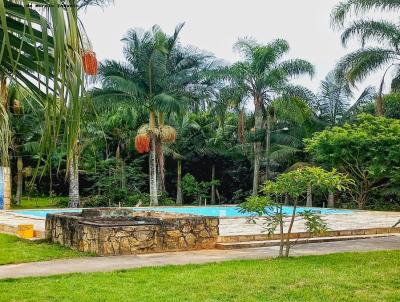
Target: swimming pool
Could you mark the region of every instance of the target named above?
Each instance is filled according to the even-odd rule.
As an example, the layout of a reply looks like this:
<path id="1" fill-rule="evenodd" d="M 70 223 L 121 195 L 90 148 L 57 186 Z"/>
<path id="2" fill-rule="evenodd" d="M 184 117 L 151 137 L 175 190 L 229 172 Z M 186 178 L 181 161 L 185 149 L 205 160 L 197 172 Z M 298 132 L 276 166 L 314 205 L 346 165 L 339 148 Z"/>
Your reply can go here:
<path id="1" fill-rule="evenodd" d="M 209 216 L 220 217 L 245 217 L 252 216 L 248 213 L 241 213 L 238 207 L 234 206 L 206 206 L 202 207 L 154 207 L 132 208 L 129 209 L 140 211 L 141 210 L 150 210 L 182 214 L 189 214 Z M 60 210 L 26 210 L 14 211 L 12 212 L 18 215 L 30 216 L 38 218 L 45 218 L 47 214 L 67 212 L 80 212 L 82 209 L 64 209 Z M 309 208 L 299 207 L 296 212 L 300 214 L 306 210 L 310 210 L 320 214 L 326 215 L 333 214 L 351 214 L 354 212 L 350 210 L 333 209 L 319 208 Z M 288 215 L 292 213 L 293 209 L 292 207 L 283 207 L 283 213 Z"/>

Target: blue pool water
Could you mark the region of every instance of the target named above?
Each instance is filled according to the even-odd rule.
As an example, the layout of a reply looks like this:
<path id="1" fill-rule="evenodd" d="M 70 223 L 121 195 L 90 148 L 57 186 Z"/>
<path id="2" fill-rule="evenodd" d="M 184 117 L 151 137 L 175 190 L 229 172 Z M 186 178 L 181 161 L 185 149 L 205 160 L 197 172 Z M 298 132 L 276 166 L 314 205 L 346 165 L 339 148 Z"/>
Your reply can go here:
<path id="1" fill-rule="evenodd" d="M 151 210 L 183 214 L 189 214 L 209 216 L 222 217 L 240 217 L 253 216 L 248 213 L 241 213 L 238 207 L 232 206 L 225 207 L 219 206 L 207 206 L 203 207 L 161 207 L 153 208 L 149 207 L 143 208 L 131 208 L 134 210 Z M 80 209 L 66 209 L 64 210 L 28 210 L 14 211 L 14 213 L 21 215 L 25 215 L 32 216 L 40 218 L 45 218 L 48 213 L 76 212 L 80 212 Z M 299 207 L 296 212 L 300 214 L 306 210 L 310 210 L 320 214 L 349 214 L 354 213 L 350 210 L 327 209 L 321 208 L 305 208 Z M 293 208 L 291 207 L 283 207 L 283 214 L 292 214 Z"/>

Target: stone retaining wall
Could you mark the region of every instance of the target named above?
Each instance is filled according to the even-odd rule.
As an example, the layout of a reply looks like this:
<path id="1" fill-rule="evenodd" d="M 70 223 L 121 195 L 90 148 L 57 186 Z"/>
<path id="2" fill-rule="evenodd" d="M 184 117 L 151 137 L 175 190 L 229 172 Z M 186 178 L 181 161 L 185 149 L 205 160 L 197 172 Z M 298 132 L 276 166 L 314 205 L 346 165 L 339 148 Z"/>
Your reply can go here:
<path id="1" fill-rule="evenodd" d="M 128 210 L 92 209 L 77 213 L 48 214 L 46 218 L 46 237 L 52 241 L 79 251 L 93 253 L 100 256 L 119 255 L 140 254 L 158 252 L 210 249 L 215 247 L 219 233 L 219 219 L 215 217 L 209 217 L 190 215 L 171 214 L 159 212 L 145 211 L 141 212 Z M 138 225 L 132 225 L 132 219 L 138 221 Z"/>

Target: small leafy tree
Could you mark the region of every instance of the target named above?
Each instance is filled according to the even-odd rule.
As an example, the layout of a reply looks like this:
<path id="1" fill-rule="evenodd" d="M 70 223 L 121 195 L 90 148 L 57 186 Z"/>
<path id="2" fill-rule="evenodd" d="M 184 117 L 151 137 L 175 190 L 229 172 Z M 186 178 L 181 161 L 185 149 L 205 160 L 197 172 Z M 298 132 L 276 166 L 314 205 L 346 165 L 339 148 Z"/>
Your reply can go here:
<path id="1" fill-rule="evenodd" d="M 355 123 L 351 124 L 346 124 L 341 127 L 334 127 L 315 134 L 311 139 L 306 140 L 306 149 L 314 158 L 318 162 L 330 168 L 337 167 L 340 171 L 349 175 L 355 180 L 356 185 L 350 192 L 354 199 L 360 209 L 364 208 L 372 193 L 380 191 L 383 193 L 385 191 L 400 194 L 396 189 L 400 183 L 400 121 L 381 117 L 374 117 L 370 115 L 363 114 L 358 116 Z"/>
<path id="2" fill-rule="evenodd" d="M 216 186 L 220 185 L 218 180 L 214 180 L 209 182 L 199 181 L 192 175 L 188 172 L 182 179 L 182 189 L 185 196 L 193 198 L 191 199 L 193 200 L 197 200 L 200 205 L 203 201 L 201 200 L 206 200 L 211 197 L 210 196 L 210 190 L 213 185 Z"/>
<path id="3" fill-rule="evenodd" d="M 305 226 L 308 232 L 316 234 L 327 232 L 327 225 L 320 216 L 311 211 L 305 211 L 300 214 L 297 211 L 297 206 L 307 198 L 307 189 L 310 185 L 314 188 L 326 192 L 336 190 L 343 191 L 348 189 L 352 182 L 345 174 L 338 173 L 336 170 L 328 171 L 318 167 L 306 167 L 283 174 L 277 177 L 276 181 L 267 181 L 264 185 L 262 191 L 265 195 L 257 197 L 249 197 L 246 202 L 240 205 L 242 212 L 248 213 L 252 213 L 254 220 L 261 218 L 265 220 L 265 227 L 268 234 L 274 234 L 279 228 L 280 240 L 280 245 L 279 256 L 289 257 L 290 250 L 294 243 L 290 241 L 292 230 L 297 216 L 302 218 L 305 222 Z M 293 207 L 286 231 L 284 229 L 287 223 L 285 220 L 286 216 L 283 210 L 283 202 L 286 198 Z"/>

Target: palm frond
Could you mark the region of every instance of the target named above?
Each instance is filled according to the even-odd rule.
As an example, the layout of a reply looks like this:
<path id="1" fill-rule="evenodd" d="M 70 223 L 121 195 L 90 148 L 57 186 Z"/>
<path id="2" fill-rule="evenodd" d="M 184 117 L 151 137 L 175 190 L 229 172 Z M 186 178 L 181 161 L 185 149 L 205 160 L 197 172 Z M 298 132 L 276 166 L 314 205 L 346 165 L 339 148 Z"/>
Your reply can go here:
<path id="1" fill-rule="evenodd" d="M 355 22 L 345 29 L 341 36 L 342 43 L 345 47 L 351 38 L 358 38 L 364 48 L 366 41 L 378 41 L 381 43 L 385 43 L 391 47 L 398 48 L 400 41 L 400 31 L 399 27 L 395 24 L 391 22 L 384 20 L 377 21 L 371 20 L 360 20 Z"/>
<path id="2" fill-rule="evenodd" d="M 331 21 L 332 25 L 337 26 L 343 26 L 345 21 L 348 17 L 356 15 L 360 15 L 372 10 L 389 11 L 395 10 L 395 11 L 400 9 L 400 0 L 348 0 L 340 2 L 338 5 L 336 5 L 331 14 Z"/>
<path id="3" fill-rule="evenodd" d="M 347 80 L 353 85 L 355 85 L 355 83 L 363 80 L 373 72 L 399 59 L 399 55 L 396 51 L 388 49 L 379 48 L 368 48 L 357 50 L 343 57 L 338 63 L 336 68 L 337 68 L 339 72 L 345 75 Z"/>

